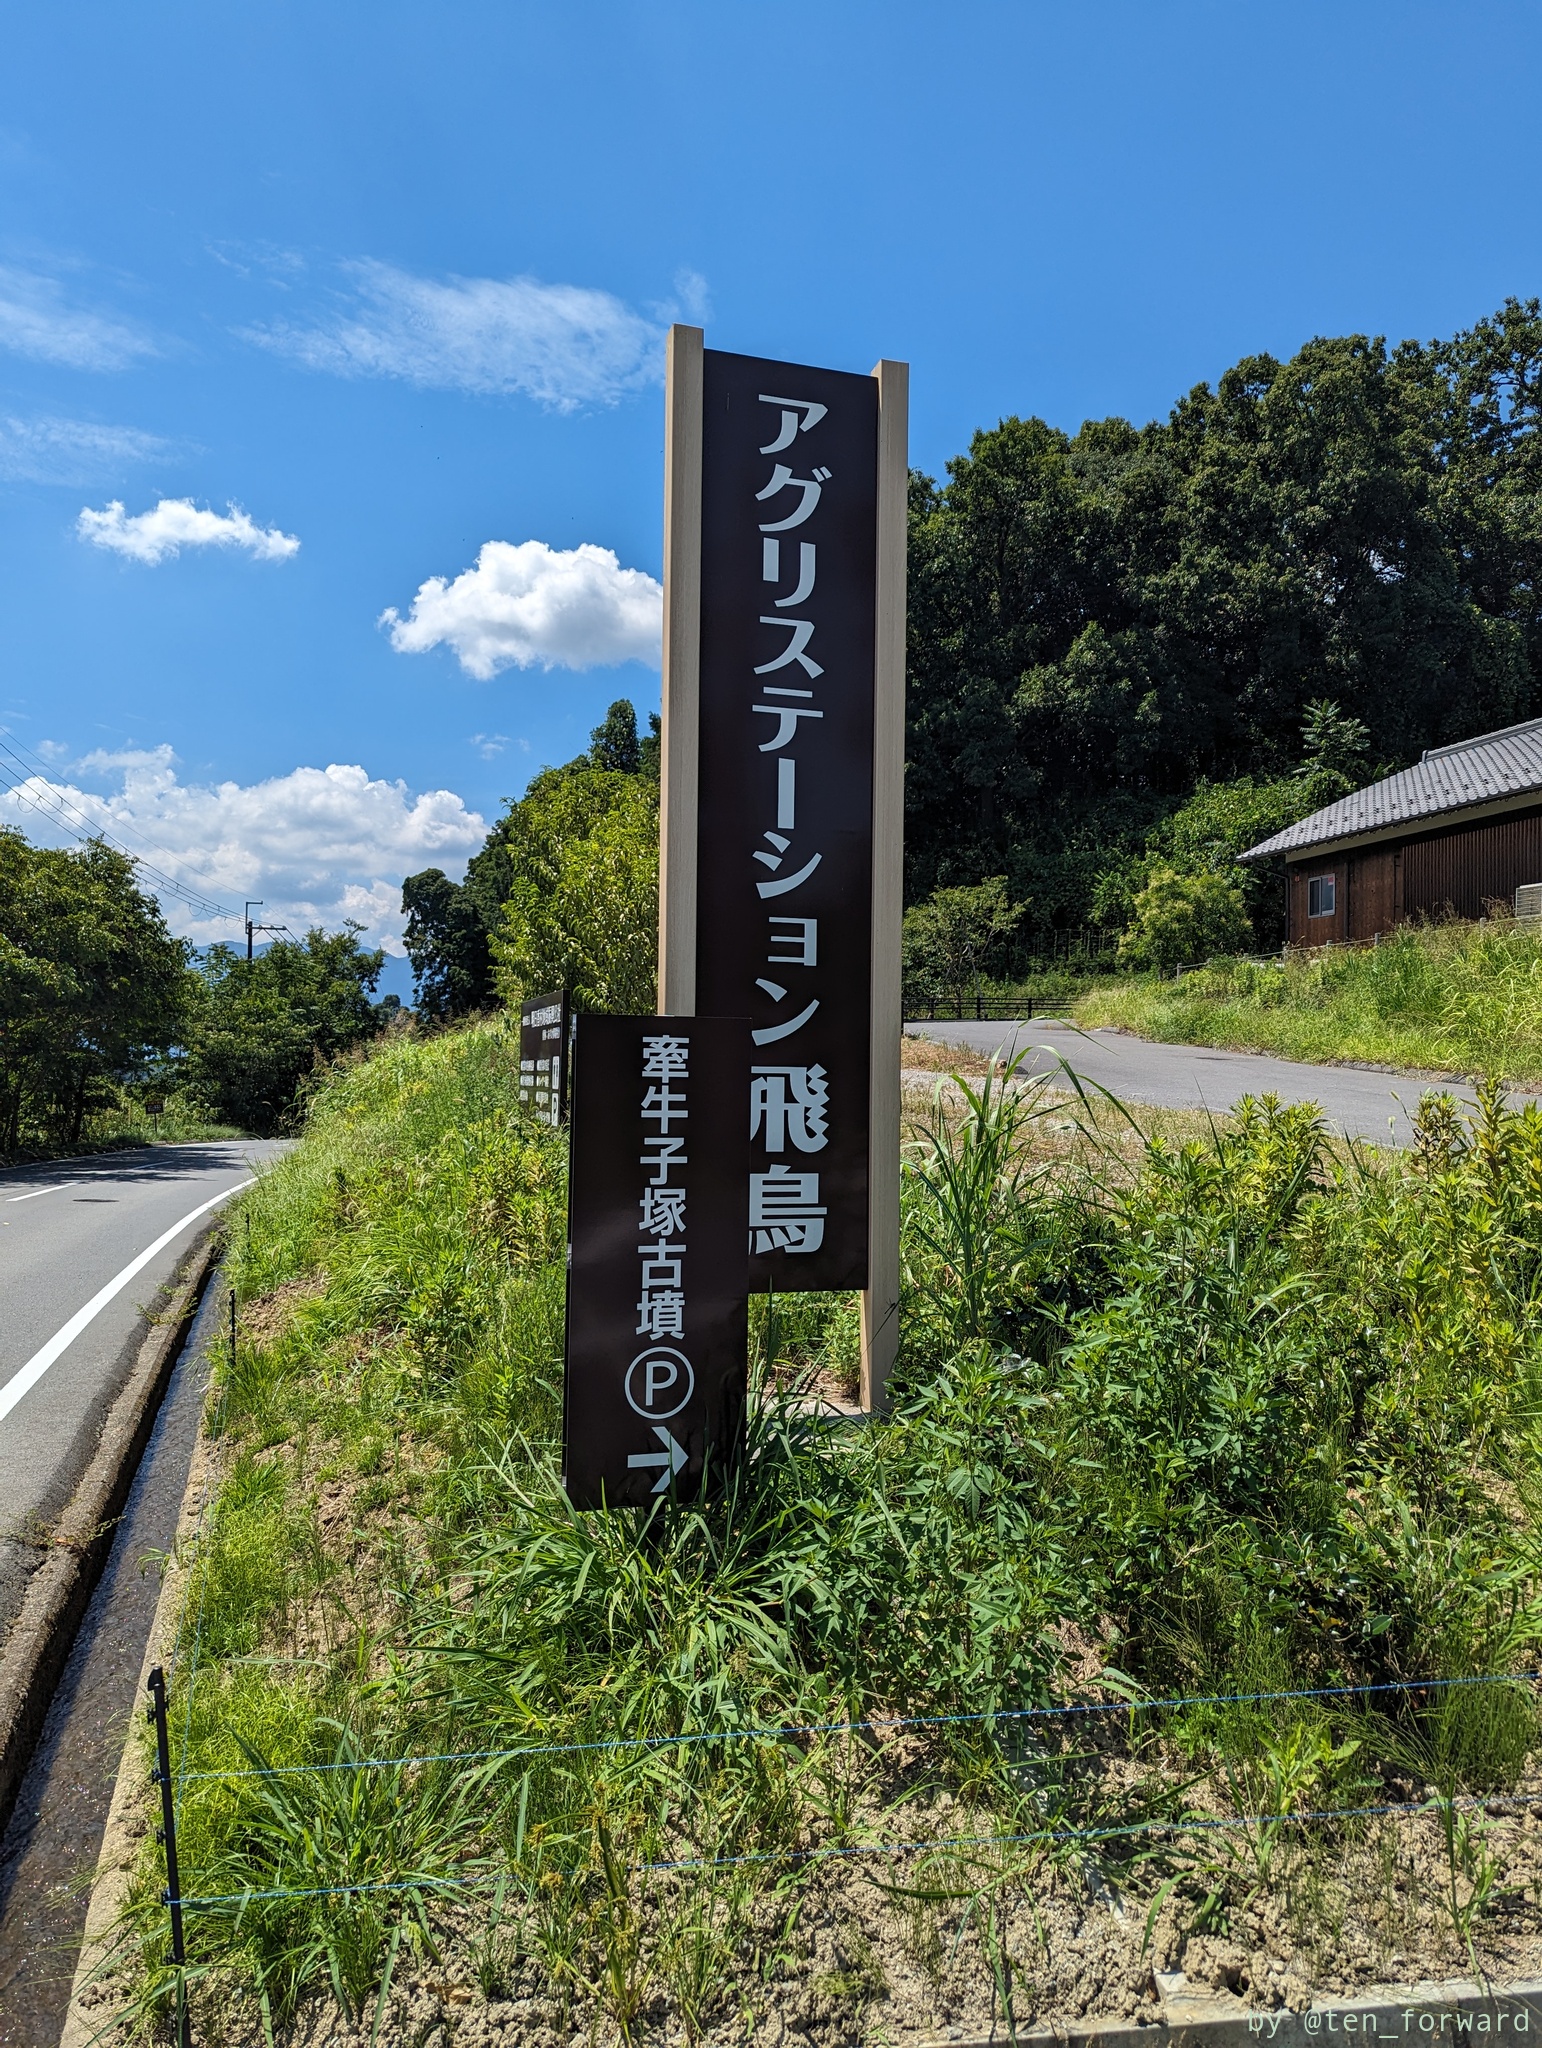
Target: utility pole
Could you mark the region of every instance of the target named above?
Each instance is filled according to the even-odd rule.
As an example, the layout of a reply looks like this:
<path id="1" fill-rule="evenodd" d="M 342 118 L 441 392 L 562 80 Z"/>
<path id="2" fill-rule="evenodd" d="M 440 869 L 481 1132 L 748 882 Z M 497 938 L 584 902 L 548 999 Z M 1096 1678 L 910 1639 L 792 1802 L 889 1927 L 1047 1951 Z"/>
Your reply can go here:
<path id="1" fill-rule="evenodd" d="M 282 925 L 275 926 L 253 921 L 250 916 L 250 910 L 263 907 L 262 899 L 245 901 L 244 914 L 246 941 L 246 959 L 248 963 L 252 962 L 254 955 L 254 934 L 259 933 L 279 934 L 288 932 L 288 928 Z"/>

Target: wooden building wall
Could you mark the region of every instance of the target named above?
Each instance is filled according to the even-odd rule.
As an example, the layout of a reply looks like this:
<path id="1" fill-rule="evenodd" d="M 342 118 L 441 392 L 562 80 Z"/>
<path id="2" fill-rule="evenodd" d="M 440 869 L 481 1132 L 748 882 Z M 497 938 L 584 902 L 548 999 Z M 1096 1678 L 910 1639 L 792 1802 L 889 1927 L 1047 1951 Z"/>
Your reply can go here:
<path id="1" fill-rule="evenodd" d="M 1368 939 L 1418 915 L 1478 918 L 1492 898 L 1512 903 L 1517 886 L 1542 880 L 1542 804 L 1534 809 L 1461 824 L 1360 850 L 1345 848 L 1330 856 L 1294 861 L 1289 866 L 1288 911 L 1290 944 L 1305 945 Z M 1335 877 L 1335 911 L 1331 917 L 1308 918 L 1308 880 L 1329 873 Z"/>

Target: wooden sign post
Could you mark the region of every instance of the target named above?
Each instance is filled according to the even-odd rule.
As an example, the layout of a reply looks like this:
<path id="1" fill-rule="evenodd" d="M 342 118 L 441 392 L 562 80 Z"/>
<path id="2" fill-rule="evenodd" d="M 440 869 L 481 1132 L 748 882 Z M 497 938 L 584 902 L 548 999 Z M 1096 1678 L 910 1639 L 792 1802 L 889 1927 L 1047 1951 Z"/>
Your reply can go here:
<path id="1" fill-rule="evenodd" d="M 660 1008 L 672 1014 L 749 1015 L 751 1047 L 744 1078 L 751 1284 L 785 1290 L 861 1288 L 863 1405 L 879 1409 L 898 1341 L 900 959 L 908 369 L 885 361 L 870 377 L 705 350 L 701 330 L 676 326 L 668 339 Z"/>

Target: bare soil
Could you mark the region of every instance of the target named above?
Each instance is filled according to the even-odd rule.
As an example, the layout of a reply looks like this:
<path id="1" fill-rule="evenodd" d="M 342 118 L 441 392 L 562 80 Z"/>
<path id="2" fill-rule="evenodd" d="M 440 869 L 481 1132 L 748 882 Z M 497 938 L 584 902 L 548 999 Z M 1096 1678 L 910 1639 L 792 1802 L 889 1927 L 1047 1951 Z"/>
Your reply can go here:
<path id="1" fill-rule="evenodd" d="M 1155 1974 L 1181 1970 L 1192 1987 L 1231 1992 L 1251 2008 L 1303 2010 L 1314 1998 L 1474 1974 L 1503 1981 L 1542 1974 L 1542 1776 L 1513 1795 L 1460 1815 L 1455 1874 L 1440 1813 L 1380 1818 L 1331 1833 L 1282 1825 L 1270 1841 L 1258 1829 L 1205 1838 L 1200 1854 L 1153 1839 L 1145 1876 L 1123 1896 L 1074 1847 L 1053 1852 L 995 1847 L 803 1865 L 755 1900 L 724 1955 L 729 1992 L 710 2001 L 687 2029 L 680 1996 L 693 1929 L 699 1946 L 703 1900 L 727 1900 L 669 1876 L 634 1876 L 632 1936 L 610 1919 L 615 1976 L 558 1990 L 543 1959 L 541 1930 L 510 1903 L 495 1920 L 490 1892 L 469 1892 L 433 1916 L 434 1949 L 404 1947 L 382 2013 L 350 2017 L 330 2000 L 312 2004 L 275 2036 L 280 2048 L 364 2048 L 372 2040 L 421 2048 L 585 2048 L 627 2041 L 616 2011 L 625 2006 L 631 2040 L 719 2048 L 844 2048 L 856 2042 L 912 2048 L 949 2032 L 973 2037 L 1024 2025 L 1100 2019 L 1155 2022 L 1163 2015 Z M 262 2048 L 264 2028 L 250 1997 L 226 1984 L 201 1993 L 196 2037 L 230 2048 Z M 989 1818 L 943 1802 L 922 1834 L 990 1832 Z M 611 1904 L 598 1882 L 566 1909 L 596 1935 Z M 111 2010 L 111 1984 L 91 1996 L 95 2014 Z"/>

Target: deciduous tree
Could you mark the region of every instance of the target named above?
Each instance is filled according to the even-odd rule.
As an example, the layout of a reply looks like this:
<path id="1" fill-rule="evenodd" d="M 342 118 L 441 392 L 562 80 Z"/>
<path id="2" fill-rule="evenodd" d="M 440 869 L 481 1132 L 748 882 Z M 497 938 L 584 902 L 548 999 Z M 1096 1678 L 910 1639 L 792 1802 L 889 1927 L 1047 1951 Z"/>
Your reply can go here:
<path id="1" fill-rule="evenodd" d="M 447 878 L 440 869 L 430 868 L 403 881 L 403 909 L 406 914 L 405 947 L 414 972 L 416 1005 L 420 1014 L 442 1023 L 486 1008 L 495 998 L 487 927 L 471 892 Z"/>
<path id="2" fill-rule="evenodd" d="M 133 861 L 97 839 L 71 849 L 36 848 L 14 829 L 0 829 L 0 1149 L 78 1144 L 95 1101 L 114 1082 L 128 1081 L 153 1056 L 174 1046 L 186 1027 L 193 981 L 188 970 L 189 948 L 169 933 L 157 902 L 138 887 Z"/>
<path id="3" fill-rule="evenodd" d="M 1338 724 L 1306 765 L 1364 776 L 1413 761 L 1424 748 L 1522 719 L 1542 705 L 1542 304 L 1514 302 L 1450 342 L 1388 346 L 1366 336 L 1314 339 L 1286 363 L 1258 354 L 1184 396 L 1164 422 L 1090 421 L 1071 436 L 1039 420 L 1011 418 L 977 435 L 940 486 L 920 476 L 911 483 L 907 818 L 908 895 L 1000 874 L 1045 924 L 1084 921 L 1100 876 L 1126 859 L 1201 785 L 1274 784 L 1303 765 L 1301 730 L 1315 705 L 1331 701 Z"/>
<path id="4" fill-rule="evenodd" d="M 211 946 L 202 963 L 200 996 L 189 1038 L 186 1068 L 189 1083 L 220 1118 L 260 1135 L 274 1133 L 295 1117 L 303 1084 L 320 1063 L 369 1039 L 401 1007 L 394 997 L 379 1005 L 370 1000 L 384 964 L 384 953 L 359 946 L 357 924 L 333 934 L 313 928 L 302 941 L 279 940 L 249 962 L 228 945 Z"/>

